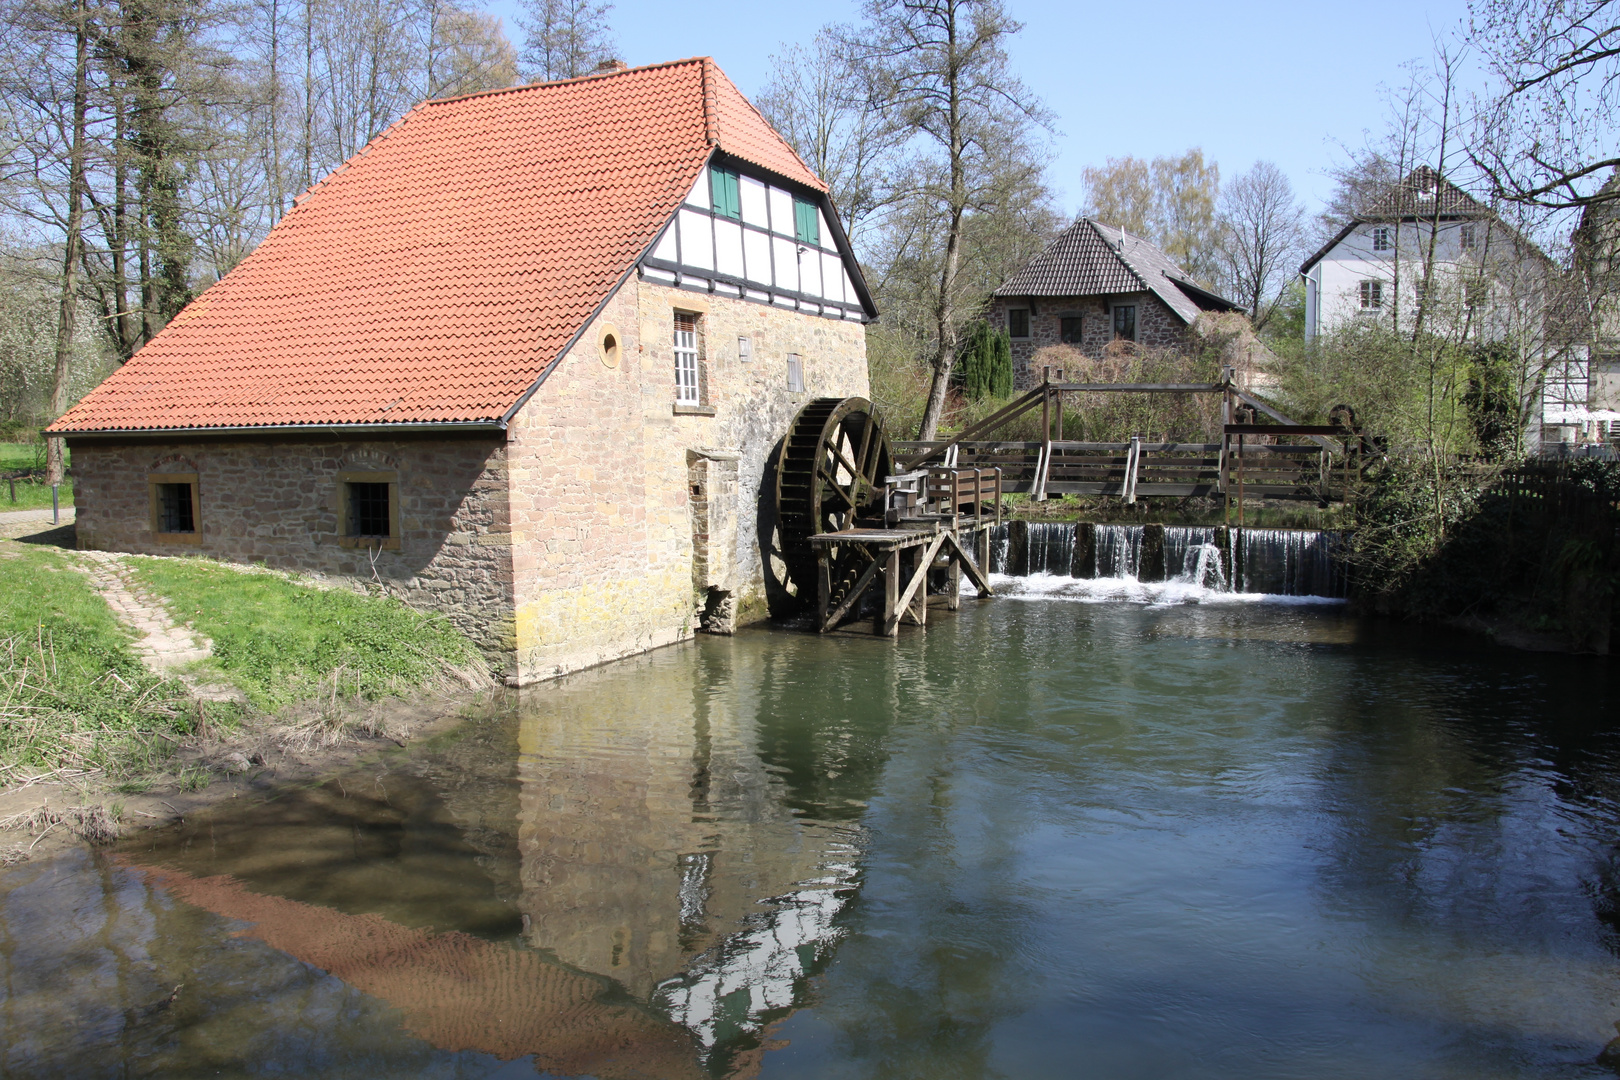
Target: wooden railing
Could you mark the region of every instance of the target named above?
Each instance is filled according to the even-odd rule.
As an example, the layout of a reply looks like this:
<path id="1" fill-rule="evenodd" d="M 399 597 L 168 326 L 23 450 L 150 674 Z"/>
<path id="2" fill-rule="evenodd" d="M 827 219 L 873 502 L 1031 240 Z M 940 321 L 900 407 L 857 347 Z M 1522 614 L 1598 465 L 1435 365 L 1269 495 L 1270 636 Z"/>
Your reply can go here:
<path id="1" fill-rule="evenodd" d="M 1045 493 L 1124 497 L 1180 497 L 1216 495 L 1228 490 L 1235 499 L 1241 484 L 1244 497 L 1321 500 L 1326 485 L 1340 478 L 1329 474 L 1327 452 L 1317 445 L 1244 444 L 1240 453 L 1235 445 L 1227 457 L 1224 484 L 1221 443 L 1149 442 L 1135 438 L 1125 443 L 1064 441 L 956 442 L 956 470 L 1001 469 L 1004 492 L 1032 493 L 1044 486 Z M 918 454 L 933 448 L 938 443 L 900 442 L 895 446 L 900 454 Z M 1334 487 L 1332 498 L 1342 494 Z"/>

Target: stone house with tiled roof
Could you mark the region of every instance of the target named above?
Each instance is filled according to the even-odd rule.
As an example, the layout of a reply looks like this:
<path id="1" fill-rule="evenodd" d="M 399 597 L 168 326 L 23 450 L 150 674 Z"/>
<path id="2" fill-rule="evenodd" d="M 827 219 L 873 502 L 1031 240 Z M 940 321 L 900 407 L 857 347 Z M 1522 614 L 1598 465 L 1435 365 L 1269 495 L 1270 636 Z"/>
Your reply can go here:
<path id="1" fill-rule="evenodd" d="M 994 292 L 988 316 L 991 326 L 1009 332 L 1016 388 L 1030 388 L 1042 379 L 1033 359 L 1038 348 L 1067 343 L 1096 358 L 1114 340 L 1124 339 L 1152 347 L 1178 348 L 1187 346 L 1189 329 L 1202 311 L 1241 311 L 1240 306 L 1198 285 L 1162 251 L 1144 239 L 1084 217 L 1062 232 L 1043 252 L 1011 276 Z"/>
<path id="2" fill-rule="evenodd" d="M 710 59 L 695 59 L 422 103 L 297 201 L 260 246 L 50 428 L 73 447 L 81 547 L 150 553 L 195 553 L 384 585 L 411 604 L 444 612 L 501 660 L 512 683 L 531 681 L 681 639 L 705 620 L 717 628 L 765 614 L 772 524 L 761 488 L 772 452 L 806 398 L 867 393 L 864 324 L 877 314 L 824 186 Z"/>

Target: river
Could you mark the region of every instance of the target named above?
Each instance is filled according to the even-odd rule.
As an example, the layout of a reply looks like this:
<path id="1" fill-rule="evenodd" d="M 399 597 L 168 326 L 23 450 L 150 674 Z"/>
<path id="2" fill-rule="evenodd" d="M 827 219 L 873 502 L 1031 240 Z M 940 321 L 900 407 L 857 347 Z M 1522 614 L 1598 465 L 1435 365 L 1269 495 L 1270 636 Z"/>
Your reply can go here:
<path id="1" fill-rule="evenodd" d="M 756 629 L 661 650 L 516 694 L 446 735 L 269 801 L 238 800 L 112 848 L 19 867 L 0 875 L 0 1075 L 13 1076 L 1092 1078 L 1613 1077 L 1592 1062 L 1620 1019 L 1620 753 L 1607 659 L 1524 655 L 1351 617 L 1340 606 L 1245 597 L 1185 604 L 1032 582 L 892 641 Z"/>

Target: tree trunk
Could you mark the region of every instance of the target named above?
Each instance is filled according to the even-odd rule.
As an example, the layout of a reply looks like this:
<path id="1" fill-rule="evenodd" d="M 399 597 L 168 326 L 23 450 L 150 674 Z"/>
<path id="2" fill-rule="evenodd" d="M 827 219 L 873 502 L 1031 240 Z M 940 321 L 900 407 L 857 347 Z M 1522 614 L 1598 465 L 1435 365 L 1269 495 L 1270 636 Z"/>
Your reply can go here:
<path id="1" fill-rule="evenodd" d="M 75 61 L 73 111 L 69 169 L 69 202 L 66 223 L 58 324 L 55 348 L 55 368 L 51 404 L 52 420 L 67 410 L 70 367 L 77 308 L 76 278 L 81 240 L 85 177 L 84 147 L 88 90 L 88 41 L 85 0 L 77 0 L 74 7 Z M 63 439 L 51 436 L 47 441 L 47 482 L 54 486 L 63 482 L 65 471 Z"/>
<path id="2" fill-rule="evenodd" d="M 920 425 L 918 438 L 923 441 L 935 439 L 944 411 L 947 392 L 956 357 L 956 338 L 954 288 L 959 264 L 962 222 L 967 199 L 960 95 L 962 72 L 957 60 L 958 48 L 955 3 L 948 6 L 946 31 L 948 54 L 944 72 L 948 88 L 949 214 L 945 255 L 940 277 L 940 290 L 935 312 L 938 347 L 928 399 Z"/>

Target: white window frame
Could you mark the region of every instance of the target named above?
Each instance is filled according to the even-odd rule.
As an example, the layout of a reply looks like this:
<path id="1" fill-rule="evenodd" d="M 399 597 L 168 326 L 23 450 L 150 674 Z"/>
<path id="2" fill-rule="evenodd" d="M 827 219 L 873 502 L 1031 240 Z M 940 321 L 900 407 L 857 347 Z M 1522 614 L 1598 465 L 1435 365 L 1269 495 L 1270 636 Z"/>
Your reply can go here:
<path id="1" fill-rule="evenodd" d="M 1461 250 L 1472 250 L 1478 247 L 1477 228 L 1476 223 L 1470 222 L 1460 225 L 1459 243 Z"/>
<path id="2" fill-rule="evenodd" d="M 1358 283 L 1358 295 L 1361 311 L 1376 311 L 1382 309 L 1382 282 L 1374 279 L 1364 279 Z"/>
<path id="3" fill-rule="evenodd" d="M 700 405 L 699 353 L 697 329 L 698 315 L 684 312 L 677 312 L 674 321 L 674 361 L 676 390 L 675 399 L 677 405 Z"/>
<path id="4" fill-rule="evenodd" d="M 805 392 L 805 385 L 802 356 L 796 353 L 789 353 L 787 357 L 787 385 L 789 392 L 800 393 Z"/>
<path id="5" fill-rule="evenodd" d="M 1373 251 L 1378 252 L 1388 251 L 1392 249 L 1389 226 L 1376 226 L 1371 230 L 1372 244 Z"/>

